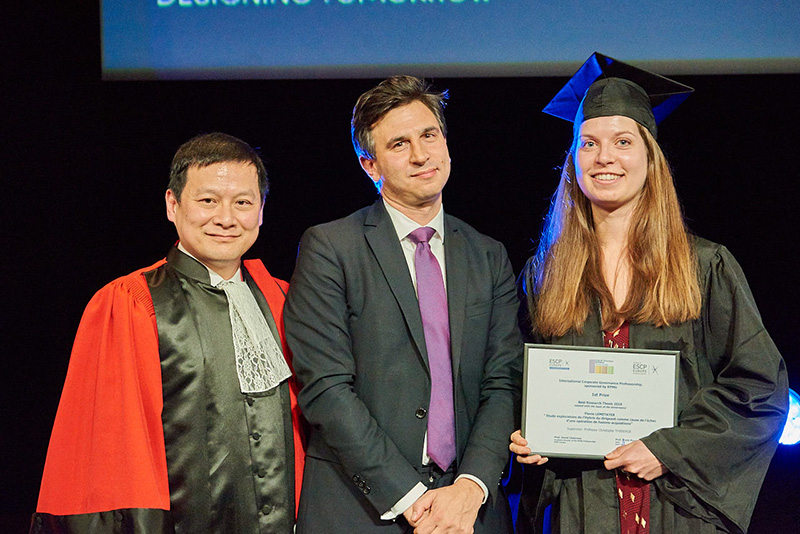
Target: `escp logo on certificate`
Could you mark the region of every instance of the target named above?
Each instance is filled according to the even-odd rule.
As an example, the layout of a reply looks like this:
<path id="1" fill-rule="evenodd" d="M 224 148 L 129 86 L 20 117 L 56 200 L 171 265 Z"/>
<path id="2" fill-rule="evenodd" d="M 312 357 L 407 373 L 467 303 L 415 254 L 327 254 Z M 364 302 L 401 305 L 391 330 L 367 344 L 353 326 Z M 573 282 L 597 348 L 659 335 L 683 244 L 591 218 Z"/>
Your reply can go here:
<path id="1" fill-rule="evenodd" d="M 660 366 L 658 365 L 641 362 L 634 362 L 632 366 L 632 373 L 635 375 L 659 375 Z"/>
<path id="2" fill-rule="evenodd" d="M 570 368 L 568 360 L 561 358 L 549 358 L 549 369 L 554 370 L 569 370 Z"/>

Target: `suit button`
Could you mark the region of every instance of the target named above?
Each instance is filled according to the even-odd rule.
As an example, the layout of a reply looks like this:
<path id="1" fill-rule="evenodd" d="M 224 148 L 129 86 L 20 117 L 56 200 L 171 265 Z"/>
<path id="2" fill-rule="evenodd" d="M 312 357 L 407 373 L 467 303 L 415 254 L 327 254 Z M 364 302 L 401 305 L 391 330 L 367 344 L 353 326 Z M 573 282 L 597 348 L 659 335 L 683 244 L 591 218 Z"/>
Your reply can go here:
<path id="1" fill-rule="evenodd" d="M 253 406 L 253 405 L 255 401 L 254 397 L 248 396 L 246 397 L 246 401 L 249 406 Z"/>
<path id="2" fill-rule="evenodd" d="M 422 419 L 426 417 L 427 412 L 424 408 L 420 407 L 416 410 L 415 415 L 418 419 Z"/>
<path id="3" fill-rule="evenodd" d="M 261 436 L 260 435 L 258 432 L 253 432 L 251 435 L 252 439 L 255 441 L 259 441 Z"/>
<path id="4" fill-rule="evenodd" d="M 367 487 L 362 488 L 362 492 L 364 495 L 368 495 L 370 493 L 371 489 L 369 486 L 365 486 Z"/>
<path id="5" fill-rule="evenodd" d="M 353 475 L 352 479 L 354 482 L 354 483 L 358 484 L 359 480 L 360 482 L 360 477 L 357 475 Z"/>
<path id="6" fill-rule="evenodd" d="M 272 510 L 272 507 L 268 504 L 264 504 L 261 509 L 261 511 L 264 515 L 268 515 Z"/>
<path id="7" fill-rule="evenodd" d="M 267 472 L 266 468 L 262 468 L 258 470 L 257 474 L 259 478 L 263 478 L 266 476 Z"/>

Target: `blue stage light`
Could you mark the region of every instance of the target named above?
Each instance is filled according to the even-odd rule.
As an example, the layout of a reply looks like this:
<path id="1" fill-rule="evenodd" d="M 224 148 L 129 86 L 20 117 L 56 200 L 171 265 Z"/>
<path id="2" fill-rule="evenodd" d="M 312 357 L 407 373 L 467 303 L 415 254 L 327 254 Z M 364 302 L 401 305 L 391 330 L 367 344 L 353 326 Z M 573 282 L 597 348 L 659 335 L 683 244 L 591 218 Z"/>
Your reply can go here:
<path id="1" fill-rule="evenodd" d="M 785 445 L 794 445 L 800 442 L 800 395 L 790 388 L 789 393 L 789 409 L 786 423 L 782 434 L 778 443 Z"/>

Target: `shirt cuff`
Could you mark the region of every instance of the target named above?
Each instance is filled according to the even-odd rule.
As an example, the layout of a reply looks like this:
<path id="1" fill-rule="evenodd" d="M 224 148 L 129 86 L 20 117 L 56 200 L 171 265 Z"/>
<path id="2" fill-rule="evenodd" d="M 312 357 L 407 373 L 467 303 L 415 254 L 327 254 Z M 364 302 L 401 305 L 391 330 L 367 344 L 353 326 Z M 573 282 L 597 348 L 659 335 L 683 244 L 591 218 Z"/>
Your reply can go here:
<path id="1" fill-rule="evenodd" d="M 419 481 L 415 486 L 388 511 L 381 515 L 381 520 L 393 521 L 400 515 L 401 515 L 418 499 L 427 491 L 427 487 Z"/>
<path id="2" fill-rule="evenodd" d="M 474 482 L 479 485 L 483 492 L 483 499 L 481 504 L 485 504 L 488 499 L 489 493 L 487 486 L 478 478 L 472 475 L 468 474 L 461 474 L 454 480 L 457 481 L 462 478 L 468 479 Z"/>

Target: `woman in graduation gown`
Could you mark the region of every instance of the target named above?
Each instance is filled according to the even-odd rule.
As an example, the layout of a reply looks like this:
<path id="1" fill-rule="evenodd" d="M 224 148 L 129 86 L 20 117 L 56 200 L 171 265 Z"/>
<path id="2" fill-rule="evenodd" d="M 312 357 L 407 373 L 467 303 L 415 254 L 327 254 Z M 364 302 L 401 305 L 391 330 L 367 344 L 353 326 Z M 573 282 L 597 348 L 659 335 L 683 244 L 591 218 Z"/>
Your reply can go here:
<path id="1" fill-rule="evenodd" d="M 656 141 L 657 123 L 686 97 L 693 89 L 595 53 L 544 111 L 574 122 L 574 138 L 536 250 L 520 277 L 521 327 L 529 342 L 568 345 L 680 351 L 676 427 L 662 429 L 607 453 L 605 461 L 545 458 L 530 450 L 518 430 L 512 435 L 511 450 L 524 465 L 524 490 L 518 531 L 566 533 L 595 532 L 668 533 L 745 532 L 787 412 L 788 388 L 784 361 L 764 327 L 741 268 L 725 247 L 691 235 L 686 230 L 668 164 Z"/>

